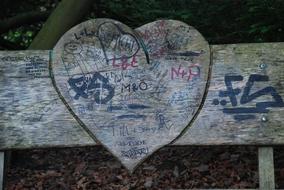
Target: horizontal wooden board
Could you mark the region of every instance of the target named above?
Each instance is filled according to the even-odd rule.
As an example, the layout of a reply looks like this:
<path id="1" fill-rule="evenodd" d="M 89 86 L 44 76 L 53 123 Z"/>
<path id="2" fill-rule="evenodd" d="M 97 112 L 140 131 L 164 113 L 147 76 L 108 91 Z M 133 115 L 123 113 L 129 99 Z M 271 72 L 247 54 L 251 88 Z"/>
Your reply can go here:
<path id="1" fill-rule="evenodd" d="M 49 59 L 49 51 L 19 51 L 15 52 L 0 52 L 0 139 L 0 149 L 40 147 L 51 146 L 72 146 L 93 144 L 93 140 L 87 135 L 87 133 L 78 126 L 77 121 L 73 118 L 59 98 L 52 85 L 49 75 L 48 65 Z"/>
<path id="2" fill-rule="evenodd" d="M 284 94 L 284 43 L 260 43 L 254 44 L 212 45 L 212 72 L 208 94 L 202 109 L 192 124 L 182 136 L 172 144 L 177 145 L 238 145 L 259 144 L 276 145 L 284 143 L 284 136 L 283 117 L 284 107 L 281 107 Z M 0 149 L 45 147 L 62 146 L 83 146 L 96 144 L 74 119 L 58 97 L 52 85 L 48 71 L 48 51 L 21 51 L 17 52 L 0 52 Z M 225 92 L 231 92 L 229 98 Z M 227 89 L 231 82 L 232 88 Z M 236 93 L 235 98 L 231 95 Z"/>
<path id="3" fill-rule="evenodd" d="M 175 144 L 181 145 L 185 144 L 198 145 L 202 145 L 243 144 L 254 144 L 258 145 L 263 144 L 284 144 L 284 106 L 283 102 L 284 94 L 284 43 L 261 43 L 257 44 L 212 45 L 213 57 L 213 64 L 209 90 L 203 108 L 191 127 L 186 132 Z"/>

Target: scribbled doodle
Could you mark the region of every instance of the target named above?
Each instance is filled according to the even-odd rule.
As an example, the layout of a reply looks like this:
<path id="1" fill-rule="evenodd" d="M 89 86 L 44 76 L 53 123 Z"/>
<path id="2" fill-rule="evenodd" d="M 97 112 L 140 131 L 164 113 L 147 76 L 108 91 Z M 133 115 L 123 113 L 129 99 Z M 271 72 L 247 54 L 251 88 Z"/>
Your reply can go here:
<path id="1" fill-rule="evenodd" d="M 137 38 L 134 34 L 127 32 L 122 28 L 118 25 L 112 22 L 103 22 L 98 28 L 98 33 L 97 35 L 100 41 L 103 50 L 107 59 L 107 61 L 120 60 L 123 58 L 130 58 L 135 55 L 136 55 L 140 48 L 139 42 Z M 112 52 L 112 54 L 107 53 L 108 51 Z"/>
<path id="2" fill-rule="evenodd" d="M 160 37 L 162 38 L 166 36 L 167 32 L 168 32 L 165 26 L 166 26 L 166 25 L 165 21 L 161 20 L 163 21 L 158 21 L 156 25 L 155 23 L 155 26 L 150 29 L 145 29 L 144 31 L 140 32 L 142 37 L 143 37 L 143 39 L 147 40 L 147 41 L 156 39 Z"/>
<path id="3" fill-rule="evenodd" d="M 117 105 L 110 105 L 107 107 L 107 111 L 110 112 L 123 110 L 123 106 Z"/>
<path id="4" fill-rule="evenodd" d="M 238 107 L 238 100 L 237 96 L 241 94 L 242 89 L 238 88 L 233 88 L 233 82 L 243 81 L 243 76 L 239 75 L 226 75 L 224 78 L 226 89 L 224 92 L 223 90 L 219 91 L 219 97 L 224 98 L 228 97 L 231 104 L 232 108 L 223 108 L 223 113 L 230 114 L 235 114 L 234 117 L 235 120 L 244 120 L 256 118 L 254 114 L 261 113 L 269 113 L 269 107 L 284 107 L 284 103 L 282 97 L 278 93 L 274 87 L 268 86 L 253 93 L 250 92 L 255 82 L 269 82 L 269 77 L 265 75 L 252 74 L 247 81 L 242 94 L 240 98 L 240 105 L 245 105 L 260 97 L 269 95 L 274 101 L 267 101 L 259 102 L 255 103 L 255 107 Z M 215 105 L 221 104 L 222 106 L 226 106 L 228 102 L 225 98 L 220 101 L 218 99 L 214 99 L 212 103 Z"/>
<path id="5" fill-rule="evenodd" d="M 75 100 L 78 100 L 80 96 L 84 98 L 88 98 L 87 91 L 86 93 L 87 87 L 87 81 L 84 76 L 80 76 L 79 78 L 70 78 L 68 81 L 68 82 L 71 87 L 76 93 L 76 95 L 74 97 Z"/>
<path id="6" fill-rule="evenodd" d="M 141 156 L 146 155 L 147 155 L 149 151 L 148 148 L 149 147 L 145 147 L 139 148 L 136 147 L 132 148 L 126 151 L 121 151 L 123 157 L 125 157 L 129 158 L 134 159 Z"/>
<path id="7" fill-rule="evenodd" d="M 49 114 L 51 114 L 51 111 L 55 109 L 53 108 L 56 107 L 58 103 L 58 99 L 51 99 L 53 100 L 43 101 L 34 104 L 26 107 L 27 110 L 33 110 L 28 114 L 24 114 L 23 117 L 23 121 L 26 122 L 38 122 L 43 120 Z M 14 99 L 14 95 L 13 97 L 13 101 L 15 101 Z"/>
<path id="8" fill-rule="evenodd" d="M 186 27 L 182 25 L 180 25 L 173 30 L 169 32 L 168 31 L 165 37 L 165 41 L 166 39 L 168 49 L 175 50 L 179 49 L 189 43 L 192 39 L 191 35 L 189 38 L 186 34 L 189 33 L 189 27 Z"/>
<path id="9" fill-rule="evenodd" d="M 137 104 L 133 103 L 132 105 L 131 103 L 127 105 L 121 105 L 123 104 L 117 105 L 111 105 L 113 104 L 108 105 L 107 110 L 109 112 L 117 111 L 126 110 L 140 110 L 149 109 L 152 107 L 150 106 L 149 106 L 141 104 Z"/>
<path id="10" fill-rule="evenodd" d="M 144 140 L 136 140 L 136 139 L 132 137 L 129 137 L 124 140 L 126 141 L 120 141 L 119 140 L 118 145 L 123 147 L 128 146 L 132 147 L 134 146 L 138 146 L 145 145 L 146 143 L 146 141 Z"/>
<path id="11" fill-rule="evenodd" d="M 108 83 L 108 79 L 102 76 L 100 73 L 96 72 L 93 76 L 89 78 L 84 76 L 81 76 L 77 78 L 69 78 L 68 83 L 72 89 L 77 93 L 74 97 L 75 100 L 78 100 L 80 97 L 85 98 L 89 98 L 94 99 L 94 101 L 98 104 L 105 104 L 109 101 L 111 100 L 114 95 L 114 87 L 113 87 Z M 104 95 L 104 90 L 106 90 L 108 95 Z"/>
<path id="12" fill-rule="evenodd" d="M 126 106 L 130 109 L 138 110 L 141 109 L 147 109 L 152 107 L 141 104 L 129 104 Z"/>
<path id="13" fill-rule="evenodd" d="M 104 22 L 98 26 L 98 29 L 97 36 L 100 38 L 101 42 L 104 46 L 106 48 L 110 47 L 112 42 L 115 41 L 117 41 L 121 35 L 123 29 L 116 24 L 112 22 Z"/>
<path id="14" fill-rule="evenodd" d="M 64 51 L 69 54 L 80 54 L 82 52 L 83 48 L 81 44 L 79 43 L 81 42 L 72 41 L 67 43 L 64 45 Z"/>
<path id="15" fill-rule="evenodd" d="M 158 44 L 151 42 L 146 45 L 147 47 L 148 52 L 149 52 L 152 57 L 159 58 L 164 56 L 168 54 L 168 49 L 167 44 Z"/>
<path id="16" fill-rule="evenodd" d="M 118 72 L 109 71 L 111 72 L 105 72 L 104 75 L 107 79 L 114 82 L 115 84 L 120 83 L 126 80 L 127 79 L 132 79 L 133 77 L 133 76 L 126 73 L 127 72 L 122 72 L 116 73 Z"/>
<path id="17" fill-rule="evenodd" d="M 84 106 L 80 105 L 77 109 L 78 109 L 78 114 L 81 115 L 86 114 L 86 110 L 87 110 Z"/>
<path id="18" fill-rule="evenodd" d="M 158 130 L 165 129 L 166 129 L 170 130 L 173 125 L 174 124 L 171 124 L 168 118 L 166 118 L 163 111 L 158 109 L 155 114 L 155 119 L 158 123 Z"/>

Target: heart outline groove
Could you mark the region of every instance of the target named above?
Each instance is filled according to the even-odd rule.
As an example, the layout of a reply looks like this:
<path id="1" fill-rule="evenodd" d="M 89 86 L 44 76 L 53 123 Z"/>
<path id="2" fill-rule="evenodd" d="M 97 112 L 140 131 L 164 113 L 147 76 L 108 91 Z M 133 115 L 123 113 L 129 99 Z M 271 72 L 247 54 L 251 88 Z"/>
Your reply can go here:
<path id="1" fill-rule="evenodd" d="M 197 30 L 190 26 L 179 21 L 169 20 L 160 20 L 139 27 L 135 31 L 120 22 L 109 19 L 93 19 L 77 25 L 64 34 L 51 52 L 52 59 L 50 64 L 51 76 L 55 88 L 64 103 L 83 128 L 94 140 L 98 141 L 118 159 L 131 173 L 144 160 L 160 148 L 172 142 L 185 130 L 196 114 L 199 108 L 205 92 L 209 72 L 210 56 L 210 49 L 208 44 Z"/>

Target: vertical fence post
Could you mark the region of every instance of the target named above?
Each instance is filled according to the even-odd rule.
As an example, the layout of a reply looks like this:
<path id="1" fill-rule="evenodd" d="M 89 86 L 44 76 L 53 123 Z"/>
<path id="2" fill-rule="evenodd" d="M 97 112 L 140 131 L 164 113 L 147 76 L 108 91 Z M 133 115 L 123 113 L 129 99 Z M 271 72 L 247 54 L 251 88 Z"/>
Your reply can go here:
<path id="1" fill-rule="evenodd" d="M 5 158 L 4 154 L 5 156 L 4 152 L 0 152 L 0 190 L 3 190 L 4 180 L 4 169 Z"/>
<path id="2" fill-rule="evenodd" d="M 273 149 L 272 147 L 259 147 L 258 150 L 258 155 L 259 181 L 259 189 L 262 190 L 271 190 L 275 189 L 275 185 L 274 168 Z"/>

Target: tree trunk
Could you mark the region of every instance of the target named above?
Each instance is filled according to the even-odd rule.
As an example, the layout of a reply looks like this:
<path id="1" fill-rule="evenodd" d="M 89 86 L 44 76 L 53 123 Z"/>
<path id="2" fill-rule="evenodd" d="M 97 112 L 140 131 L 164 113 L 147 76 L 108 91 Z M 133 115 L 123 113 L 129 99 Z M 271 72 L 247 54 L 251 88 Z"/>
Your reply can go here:
<path id="1" fill-rule="evenodd" d="M 68 30 L 73 26 L 79 22 L 83 18 L 85 14 L 89 12 L 89 9 L 94 1 L 92 0 L 62 0 L 51 14 L 50 16 L 42 28 L 33 41 L 28 49 L 38 49 L 45 50 L 52 49 L 61 36 Z"/>

